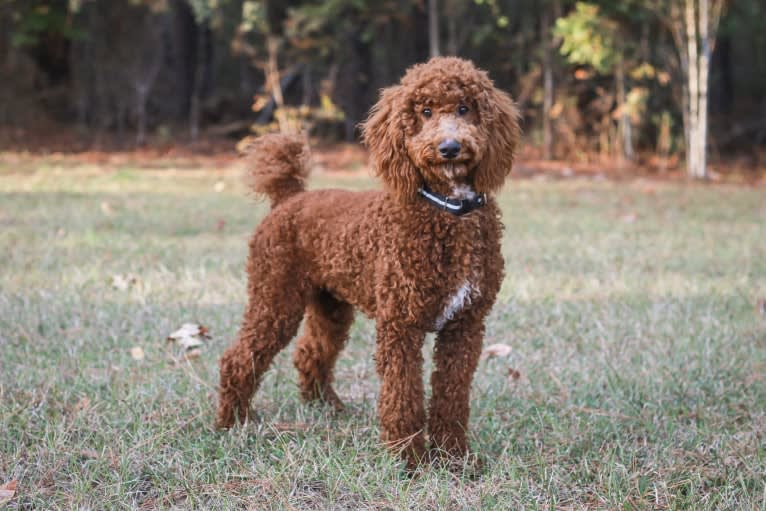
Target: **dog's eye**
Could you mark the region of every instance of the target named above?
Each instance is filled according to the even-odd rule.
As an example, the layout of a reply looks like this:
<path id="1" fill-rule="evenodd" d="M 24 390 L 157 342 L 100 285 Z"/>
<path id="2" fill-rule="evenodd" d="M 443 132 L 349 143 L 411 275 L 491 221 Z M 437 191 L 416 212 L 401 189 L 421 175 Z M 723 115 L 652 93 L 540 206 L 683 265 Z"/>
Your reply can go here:
<path id="1" fill-rule="evenodd" d="M 432 114 L 432 112 L 430 108 L 424 108 L 422 111 L 423 116 L 427 118 L 430 118 Z"/>
<path id="2" fill-rule="evenodd" d="M 469 108 L 465 105 L 460 104 L 457 110 L 458 115 L 462 116 L 468 113 L 469 112 Z"/>

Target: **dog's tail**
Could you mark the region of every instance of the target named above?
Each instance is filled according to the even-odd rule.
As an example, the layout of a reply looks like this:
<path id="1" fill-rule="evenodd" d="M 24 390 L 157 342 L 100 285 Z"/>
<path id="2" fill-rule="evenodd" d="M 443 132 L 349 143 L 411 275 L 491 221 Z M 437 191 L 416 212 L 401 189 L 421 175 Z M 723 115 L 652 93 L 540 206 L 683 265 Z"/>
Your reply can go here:
<path id="1" fill-rule="evenodd" d="M 309 150 L 304 137 L 297 135 L 275 134 L 269 134 L 256 138 L 245 150 L 245 156 L 247 160 L 247 180 L 251 188 L 256 194 L 268 196 L 271 202 L 272 208 L 289 197 L 305 190 L 305 183 L 310 170 L 309 163 Z"/>

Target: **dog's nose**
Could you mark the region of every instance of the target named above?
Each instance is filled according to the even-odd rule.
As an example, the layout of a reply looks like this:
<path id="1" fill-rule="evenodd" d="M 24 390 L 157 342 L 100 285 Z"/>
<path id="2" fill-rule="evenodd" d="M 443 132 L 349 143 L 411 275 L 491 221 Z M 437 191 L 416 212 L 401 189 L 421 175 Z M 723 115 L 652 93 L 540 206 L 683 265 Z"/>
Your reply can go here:
<path id="1" fill-rule="evenodd" d="M 438 149 L 441 155 L 446 158 L 449 159 L 455 158 L 459 154 L 461 147 L 460 143 L 453 139 L 448 139 L 439 144 Z"/>

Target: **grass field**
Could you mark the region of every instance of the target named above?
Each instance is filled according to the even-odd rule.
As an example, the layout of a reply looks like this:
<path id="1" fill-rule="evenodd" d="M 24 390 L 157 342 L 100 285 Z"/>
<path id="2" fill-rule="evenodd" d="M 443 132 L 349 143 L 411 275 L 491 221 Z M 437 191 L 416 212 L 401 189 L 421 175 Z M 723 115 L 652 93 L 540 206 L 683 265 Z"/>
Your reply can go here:
<path id="1" fill-rule="evenodd" d="M 106 172 L 87 166 L 62 169 L 42 161 L 26 171 L 5 163 L 0 170 L 0 483 L 18 481 L 9 509 L 454 509 L 766 509 L 766 322 L 755 303 L 766 296 L 766 195 L 763 188 L 585 180 L 510 182 L 500 198 L 504 209 L 506 280 L 488 323 L 486 344 L 505 343 L 514 348 L 509 356 L 481 361 L 473 388 L 470 442 L 486 461 L 486 470 L 477 480 L 429 467 L 411 479 L 378 443 L 373 323 L 359 316 L 349 346 L 337 364 L 337 389 L 348 410 L 339 416 L 300 403 L 288 349 L 280 355 L 255 398 L 259 420 L 225 434 L 212 429 L 218 356 L 236 333 L 245 298 L 244 264 L 247 238 L 266 208 L 246 195 L 235 173 L 117 168 Z M 200 357 L 185 361 L 164 338 L 188 320 L 206 325 L 213 336 Z M 372 187 L 367 178 L 319 177 L 313 186 Z M 115 275 L 137 277 L 126 290 L 111 285 Z"/>

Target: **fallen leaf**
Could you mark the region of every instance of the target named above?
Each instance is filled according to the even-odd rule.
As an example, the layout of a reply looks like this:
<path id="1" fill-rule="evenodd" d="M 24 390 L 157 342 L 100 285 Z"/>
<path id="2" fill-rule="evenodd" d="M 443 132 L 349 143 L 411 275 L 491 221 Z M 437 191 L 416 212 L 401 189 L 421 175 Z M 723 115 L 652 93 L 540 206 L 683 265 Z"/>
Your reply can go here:
<path id="1" fill-rule="evenodd" d="M 201 325 L 193 323 L 186 323 L 181 326 L 181 328 L 169 334 L 168 339 L 175 339 L 180 338 L 186 336 L 199 336 L 208 337 L 208 329 Z"/>
<path id="2" fill-rule="evenodd" d="M 17 489 L 17 480 L 11 480 L 0 486 L 0 508 L 6 504 L 11 501 L 15 494 Z"/>
<path id="3" fill-rule="evenodd" d="M 143 360 L 145 356 L 144 351 L 140 346 L 136 346 L 136 347 L 131 348 L 130 352 L 131 356 L 133 359 L 138 361 Z"/>
<path id="4" fill-rule="evenodd" d="M 113 288 L 121 291 L 125 291 L 132 287 L 137 285 L 139 281 L 138 277 L 132 274 L 118 274 L 112 276 L 111 284 Z"/>
<path id="5" fill-rule="evenodd" d="M 87 410 L 90 408 L 90 401 L 88 397 L 87 396 L 83 396 L 76 404 L 74 408 L 75 412 Z"/>
<path id="6" fill-rule="evenodd" d="M 763 298 L 758 301 L 758 305 L 757 306 L 758 310 L 762 316 L 766 317 L 766 298 Z"/>
<path id="7" fill-rule="evenodd" d="M 101 210 L 105 215 L 110 216 L 112 215 L 113 211 L 113 210 L 109 202 L 105 201 L 104 201 L 100 203 Z"/>
<path id="8" fill-rule="evenodd" d="M 506 357 L 512 352 L 512 347 L 506 344 L 501 343 L 497 343 L 486 347 L 482 353 L 481 358 Z"/>
<path id="9" fill-rule="evenodd" d="M 224 182 L 222 181 L 217 181 L 214 185 L 214 191 L 219 193 L 223 191 L 225 191 L 224 190 L 226 186 Z"/>
<path id="10" fill-rule="evenodd" d="M 200 347 L 204 346 L 204 341 L 210 338 L 207 328 L 201 325 L 193 323 L 187 323 L 182 325 L 180 329 L 172 333 L 167 337 L 167 341 L 173 343 L 185 351 L 189 352 L 196 349 L 199 353 L 187 358 L 194 358 L 201 354 Z"/>
<path id="11" fill-rule="evenodd" d="M 178 346 L 190 351 L 194 349 L 198 349 L 199 347 L 203 346 L 203 342 L 201 338 L 194 336 L 187 336 L 189 337 L 184 337 L 177 340 L 176 343 Z"/>
<path id="12" fill-rule="evenodd" d="M 630 213 L 623 215 L 621 218 L 622 221 L 626 223 L 634 223 L 637 219 L 638 217 L 636 213 Z"/>
<path id="13" fill-rule="evenodd" d="M 99 458 L 99 456 L 98 452 L 93 449 L 84 449 L 79 451 L 79 453 L 82 458 L 88 460 L 94 460 Z"/>
<path id="14" fill-rule="evenodd" d="M 509 367 L 508 370 L 508 378 L 515 381 L 520 379 L 521 375 L 520 371 L 517 370 Z"/>
<path id="15" fill-rule="evenodd" d="M 186 360 L 190 360 L 198 358 L 202 355 L 202 351 L 198 348 L 190 349 L 190 350 L 184 354 L 184 359 Z"/>

